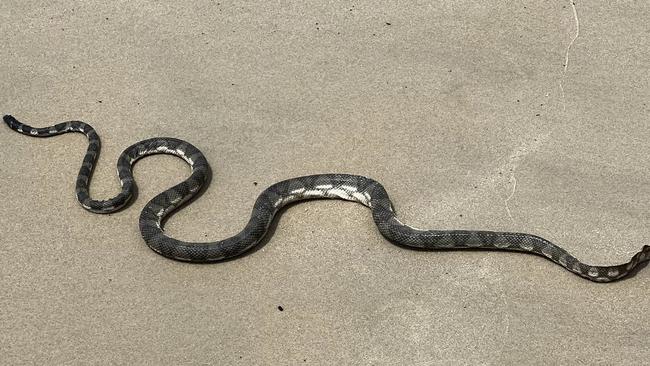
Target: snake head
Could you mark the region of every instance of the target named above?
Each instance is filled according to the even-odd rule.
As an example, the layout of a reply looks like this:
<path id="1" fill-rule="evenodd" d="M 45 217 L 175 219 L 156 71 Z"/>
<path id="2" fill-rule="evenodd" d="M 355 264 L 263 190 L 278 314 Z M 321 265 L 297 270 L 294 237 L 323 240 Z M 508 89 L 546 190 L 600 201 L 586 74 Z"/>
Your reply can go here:
<path id="1" fill-rule="evenodd" d="M 11 128 L 13 129 L 20 123 L 11 115 L 4 115 L 3 117 L 3 121 Z"/>

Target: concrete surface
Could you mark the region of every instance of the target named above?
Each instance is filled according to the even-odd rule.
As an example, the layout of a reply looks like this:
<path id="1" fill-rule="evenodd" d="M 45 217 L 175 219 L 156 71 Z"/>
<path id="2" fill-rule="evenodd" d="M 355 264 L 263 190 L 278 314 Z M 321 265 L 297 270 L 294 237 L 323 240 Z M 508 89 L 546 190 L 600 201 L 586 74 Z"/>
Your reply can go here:
<path id="1" fill-rule="evenodd" d="M 185 240 L 216 239 L 239 232 L 259 191 L 274 182 L 294 176 L 327 172 L 346 172 L 370 176 L 385 184 L 404 222 L 421 227 L 529 231 L 556 242 L 588 263 L 611 264 L 625 261 L 650 239 L 648 208 L 650 204 L 649 142 L 650 8 L 646 1 L 575 1 L 546 1 L 350 2 L 156 1 L 92 2 L 3 0 L 0 4 L 1 86 L 0 110 L 38 127 L 76 118 L 91 123 L 103 138 L 103 151 L 92 185 L 93 196 L 105 199 L 118 191 L 114 167 L 118 154 L 133 141 L 163 135 L 187 139 L 203 150 L 214 167 L 214 180 L 204 196 L 169 220 L 167 231 Z M 147 157 L 134 168 L 140 197 L 129 209 L 106 217 L 85 212 L 74 199 L 73 183 L 86 145 L 81 134 L 38 140 L 19 135 L 2 126 L 0 133 L 0 226 L 0 364 L 262 365 L 309 364 L 409 365 L 596 364 L 649 364 L 650 269 L 622 282 L 602 286 L 584 280 L 537 256 L 492 252 L 418 252 L 399 248 L 382 239 L 365 207 L 347 202 L 321 201 L 292 206 L 281 216 L 274 237 L 260 250 L 238 260 L 212 265 L 189 265 L 161 258 L 144 245 L 137 227 L 138 212 L 149 198 L 188 175 L 188 167 L 172 156 Z"/>

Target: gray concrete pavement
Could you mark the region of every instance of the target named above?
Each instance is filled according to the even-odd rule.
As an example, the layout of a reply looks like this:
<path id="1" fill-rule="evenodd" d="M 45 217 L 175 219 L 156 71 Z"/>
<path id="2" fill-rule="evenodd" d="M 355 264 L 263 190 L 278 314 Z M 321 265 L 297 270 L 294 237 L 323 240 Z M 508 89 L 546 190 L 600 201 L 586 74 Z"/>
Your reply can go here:
<path id="1" fill-rule="evenodd" d="M 650 195 L 649 142 L 650 6 L 644 2 L 571 1 L 477 2 L 283 2 L 218 1 L 172 2 L 19 1 L 0 2 L 0 112 L 39 127 L 75 118 L 92 124 L 103 138 L 103 149 L 91 188 L 95 197 L 109 197 L 118 191 L 114 168 L 118 154 L 134 141 L 155 136 L 171 136 L 189 140 L 206 154 L 214 170 L 212 185 L 201 198 L 169 220 L 166 231 L 183 240 L 217 239 L 238 232 L 246 222 L 254 199 L 266 186 L 288 177 L 327 172 L 344 172 L 370 176 L 384 183 L 404 223 L 429 228 L 474 228 L 531 232 L 556 242 L 589 264 L 619 264 L 650 241 L 649 217 Z M 389 244 L 377 231 L 366 208 L 348 202 L 318 201 L 292 206 L 282 214 L 273 238 L 261 249 L 238 260 L 212 265 L 190 265 L 167 260 L 148 249 L 140 237 L 136 220 L 146 200 L 187 176 L 189 169 L 175 157 L 155 156 L 136 164 L 139 198 L 128 210 L 105 216 L 89 214 L 75 202 L 73 183 L 86 146 L 83 136 L 70 134 L 49 139 L 30 139 L 2 127 L 0 131 L 0 231 L 0 359 L 7 364 L 221 364 L 225 365 L 344 364 L 370 365 L 647 364 L 649 357 L 650 269 L 624 281 L 601 286 L 584 280 L 539 257 L 513 253 L 409 251 Z"/>

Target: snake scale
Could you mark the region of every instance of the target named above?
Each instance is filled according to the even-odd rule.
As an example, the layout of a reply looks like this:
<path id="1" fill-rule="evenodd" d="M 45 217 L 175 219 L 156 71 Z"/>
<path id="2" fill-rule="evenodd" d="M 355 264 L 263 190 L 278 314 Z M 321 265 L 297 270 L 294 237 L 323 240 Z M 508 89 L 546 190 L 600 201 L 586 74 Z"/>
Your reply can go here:
<path id="1" fill-rule="evenodd" d="M 516 251 L 536 254 L 545 257 L 580 277 L 597 282 L 609 282 L 621 279 L 635 272 L 640 265 L 650 259 L 650 246 L 646 245 L 625 264 L 606 266 L 596 266 L 583 263 L 560 247 L 539 236 L 523 233 L 465 230 L 421 230 L 401 223 L 396 216 L 394 208 L 384 187 L 376 181 L 362 176 L 343 174 L 324 174 L 299 177 L 278 182 L 265 189 L 255 201 L 250 219 L 242 231 L 232 237 L 214 242 L 200 243 L 186 242 L 167 236 L 163 229 L 164 219 L 185 202 L 197 194 L 206 183 L 209 175 L 209 165 L 201 151 L 188 142 L 174 138 L 153 138 L 137 142 L 123 151 L 117 160 L 117 169 L 122 191 L 116 196 L 107 200 L 93 200 L 89 193 L 89 183 L 100 149 L 100 137 L 89 124 L 79 121 L 70 121 L 43 128 L 34 128 L 20 122 L 10 115 L 5 115 L 2 120 L 13 130 L 29 136 L 46 137 L 71 132 L 78 132 L 87 135 L 89 144 L 76 181 L 76 198 L 86 210 L 96 213 L 110 213 L 119 210 L 129 202 L 133 195 L 135 183 L 132 173 L 132 166 L 138 159 L 151 154 L 170 154 L 180 157 L 190 165 L 192 172 L 186 180 L 157 195 L 146 204 L 139 217 L 139 228 L 146 244 L 154 251 L 168 258 L 190 262 L 214 262 L 238 256 L 248 251 L 261 241 L 279 210 L 290 203 L 303 200 L 329 198 L 358 202 L 371 209 L 374 222 L 382 235 L 393 243 L 404 247 L 434 250 L 467 249 L 482 249 Z"/>

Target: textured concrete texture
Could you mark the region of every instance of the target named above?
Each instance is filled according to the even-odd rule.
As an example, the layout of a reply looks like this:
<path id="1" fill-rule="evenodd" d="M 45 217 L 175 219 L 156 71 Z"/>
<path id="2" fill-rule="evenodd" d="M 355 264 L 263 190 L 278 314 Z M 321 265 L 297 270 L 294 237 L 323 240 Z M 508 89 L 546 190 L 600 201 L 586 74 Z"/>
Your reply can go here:
<path id="1" fill-rule="evenodd" d="M 108 198 L 119 190 L 114 166 L 119 152 L 139 139 L 171 135 L 191 142 L 204 151 L 214 170 L 212 185 L 201 198 L 168 220 L 168 233 L 184 240 L 218 239 L 238 232 L 246 222 L 254 199 L 265 187 L 281 179 L 316 173 L 343 172 L 369 176 L 385 184 L 404 223 L 427 228 L 473 228 L 530 232 L 556 242 L 588 264 L 619 264 L 650 241 L 648 209 L 650 205 L 650 124 L 650 7 L 646 1 L 538 1 L 358 2 L 146 1 L 98 2 L 3 0 L 0 4 L 0 112 L 38 127 L 68 120 L 83 120 L 95 126 L 103 140 L 103 151 L 91 186 L 93 197 Z M 48 139 L 28 138 L 0 125 L 0 291 L 0 364 L 220 364 L 224 365 L 347 364 L 377 365 L 648 364 L 650 357 L 649 299 L 650 269 L 641 270 L 634 278 L 608 285 L 590 283 L 537 256 L 499 252 L 428 252 L 407 250 L 390 244 L 379 235 L 365 206 L 339 201 L 315 201 L 292 206 L 281 215 L 273 237 L 260 249 L 240 259 L 212 265 L 192 265 L 168 260 L 149 250 L 140 237 L 136 220 L 147 199 L 186 177 L 190 168 L 173 156 L 147 157 L 134 168 L 140 196 L 129 209 L 112 215 L 94 215 L 83 210 L 74 198 L 74 180 L 85 150 L 85 138 L 75 133 Z"/>

